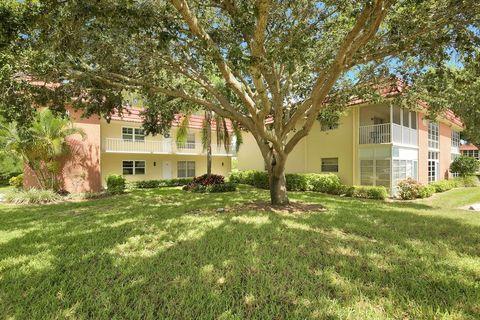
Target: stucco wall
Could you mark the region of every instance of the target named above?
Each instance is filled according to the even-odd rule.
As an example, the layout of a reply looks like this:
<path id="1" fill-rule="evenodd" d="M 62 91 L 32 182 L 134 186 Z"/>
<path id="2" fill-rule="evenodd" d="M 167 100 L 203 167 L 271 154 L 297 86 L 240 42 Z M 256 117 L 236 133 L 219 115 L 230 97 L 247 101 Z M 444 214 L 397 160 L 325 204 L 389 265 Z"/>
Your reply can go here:
<path id="1" fill-rule="evenodd" d="M 171 167 L 172 178 L 177 178 L 177 161 L 196 161 L 196 175 L 198 176 L 206 173 L 207 162 L 205 155 L 193 156 L 195 155 L 166 155 L 144 154 L 128 154 L 102 153 L 101 178 L 102 183 L 104 186 L 107 176 L 113 174 L 122 174 L 122 161 L 127 160 L 142 160 L 146 162 L 146 171 L 144 175 L 126 175 L 125 177 L 127 181 L 150 180 L 154 180 L 163 179 L 163 174 L 162 170 L 164 161 L 170 161 Z M 212 159 L 212 173 L 228 176 L 231 170 L 231 158 L 224 156 L 214 156 Z"/>
<path id="2" fill-rule="evenodd" d="M 355 148 L 354 150 L 354 130 L 359 130 L 354 119 L 355 107 L 349 109 L 344 117 L 341 118 L 338 129 L 325 131 L 321 131 L 319 122 L 315 122 L 310 134 L 299 143 L 288 157 L 286 168 L 287 173 L 292 173 L 321 172 L 321 158 L 338 158 L 339 164 L 339 170 L 338 174 L 341 180 L 347 184 L 353 184 L 354 172 L 353 174 Z M 244 135 L 244 142 L 238 154 L 238 166 L 239 170 L 264 170 L 264 161 L 255 139 L 249 132 Z"/>

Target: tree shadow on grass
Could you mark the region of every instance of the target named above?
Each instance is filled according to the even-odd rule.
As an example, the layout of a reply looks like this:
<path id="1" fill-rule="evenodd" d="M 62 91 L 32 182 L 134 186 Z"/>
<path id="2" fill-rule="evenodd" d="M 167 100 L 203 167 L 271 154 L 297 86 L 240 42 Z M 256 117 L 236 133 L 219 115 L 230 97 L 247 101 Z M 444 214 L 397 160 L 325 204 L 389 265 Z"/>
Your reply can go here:
<path id="1" fill-rule="evenodd" d="M 258 318 L 322 318 L 326 319 L 365 318 L 436 318 L 441 317 L 474 318 L 480 315 L 477 303 L 480 299 L 478 287 L 480 228 L 468 226 L 449 219 L 419 215 L 392 204 L 313 195 L 303 200 L 323 203 L 329 208 L 328 212 L 294 215 L 263 212 L 238 212 L 215 214 L 215 207 L 266 198 L 264 194 L 188 195 L 178 204 L 179 197 L 185 195 L 176 190 L 167 189 L 132 193 L 126 196 L 85 203 L 33 208 L 12 208 L 0 212 L 1 232 L 11 235 L 0 239 L 0 315 L 21 318 L 77 317 L 82 318 Z M 186 210 L 193 205 L 211 210 L 199 215 L 185 214 Z"/>

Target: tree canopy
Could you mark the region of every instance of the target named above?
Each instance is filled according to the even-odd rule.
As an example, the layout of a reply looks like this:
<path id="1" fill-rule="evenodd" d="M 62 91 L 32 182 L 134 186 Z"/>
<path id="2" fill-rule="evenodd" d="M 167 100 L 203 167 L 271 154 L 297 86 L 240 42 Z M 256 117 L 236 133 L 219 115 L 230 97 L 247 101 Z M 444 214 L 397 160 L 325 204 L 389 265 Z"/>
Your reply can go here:
<path id="1" fill-rule="evenodd" d="M 212 1 L 178 0 L 163 1 L 153 0 L 77 0 L 65 1 L 43 0 L 19 2 L 8 0 L 1 4 L 0 13 L 8 25 L 0 36 L 2 55 L 0 107 L 5 116 L 26 121 L 31 118 L 29 108 L 33 100 L 60 111 L 66 101 L 84 109 L 86 114 L 101 114 L 108 119 L 113 112 L 122 112 L 122 92 L 129 91 L 142 95 L 146 107 L 144 127 L 148 133 L 162 133 L 169 127 L 174 113 L 196 108 L 203 108 L 236 122 L 254 135 L 271 176 L 273 202 L 284 203 L 288 201 L 284 185 L 285 160 L 301 139 L 307 135 L 320 114 L 326 110 L 341 110 L 352 96 L 376 98 L 375 84 L 393 76 L 412 86 L 427 70 L 450 64 L 453 56 L 463 63 L 478 59 L 480 7 L 475 0 L 372 0 L 356 1 L 334 0 L 321 1 L 305 0 L 226 0 Z M 32 79 L 57 84 L 53 87 L 32 85 Z M 422 86 L 422 96 L 432 92 Z"/>

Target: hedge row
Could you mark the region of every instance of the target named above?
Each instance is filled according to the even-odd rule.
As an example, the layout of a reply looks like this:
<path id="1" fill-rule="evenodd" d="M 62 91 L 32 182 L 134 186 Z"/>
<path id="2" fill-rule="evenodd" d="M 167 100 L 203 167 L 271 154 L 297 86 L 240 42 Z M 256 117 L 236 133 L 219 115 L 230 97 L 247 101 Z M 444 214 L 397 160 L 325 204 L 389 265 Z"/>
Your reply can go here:
<path id="1" fill-rule="evenodd" d="M 468 177 L 456 178 L 447 180 L 443 180 L 431 183 L 432 184 L 423 185 L 418 182 L 414 179 L 407 179 L 399 182 L 398 186 L 399 188 L 398 195 L 401 199 L 406 200 L 411 200 L 419 198 L 427 198 L 431 196 L 435 193 L 439 193 L 444 192 L 450 190 L 454 188 L 463 187 L 474 187 L 479 185 L 479 179 L 475 176 L 466 176 Z"/>
<path id="2" fill-rule="evenodd" d="M 338 176 L 334 174 L 320 174 L 311 173 L 307 174 L 286 174 L 286 186 L 288 191 L 312 191 L 338 195 L 343 195 L 360 198 L 379 199 L 385 199 L 388 195 L 387 189 L 382 186 L 346 186 L 342 184 Z M 240 171 L 232 172 L 229 178 L 230 182 L 250 185 L 262 189 L 269 189 L 269 179 L 268 172 L 262 171 L 249 170 L 247 171 Z"/>
<path id="3" fill-rule="evenodd" d="M 179 178 L 175 179 L 170 179 L 154 180 L 150 180 L 132 181 L 128 183 L 130 189 L 131 188 L 146 189 L 150 189 L 162 187 L 167 187 L 184 186 L 190 183 L 194 179 L 190 178 Z"/>

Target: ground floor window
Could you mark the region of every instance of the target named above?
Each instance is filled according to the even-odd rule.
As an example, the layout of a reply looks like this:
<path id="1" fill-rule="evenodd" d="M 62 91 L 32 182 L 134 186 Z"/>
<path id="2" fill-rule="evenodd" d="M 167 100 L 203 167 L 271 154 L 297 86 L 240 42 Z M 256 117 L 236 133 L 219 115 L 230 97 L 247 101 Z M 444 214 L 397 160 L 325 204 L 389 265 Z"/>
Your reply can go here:
<path id="1" fill-rule="evenodd" d="M 195 177 L 196 173 L 195 172 L 195 161 L 178 161 L 177 164 L 177 177 L 181 178 L 194 177 Z"/>
<path id="2" fill-rule="evenodd" d="M 418 177 L 418 160 L 406 160 L 398 159 L 393 161 L 392 166 L 393 182 L 393 186 L 396 187 L 400 181 L 410 178 L 417 179 Z"/>
<path id="3" fill-rule="evenodd" d="M 439 180 L 439 152 L 432 151 L 428 151 L 428 183 L 433 182 Z"/>
<path id="4" fill-rule="evenodd" d="M 479 154 L 479 150 L 462 150 L 462 155 L 476 158 L 476 159 L 480 160 Z"/>
<path id="5" fill-rule="evenodd" d="M 145 173 L 145 161 L 141 160 L 124 160 L 126 161 L 122 161 L 122 169 L 123 175 L 144 175 Z"/>
<path id="6" fill-rule="evenodd" d="M 339 168 L 338 163 L 338 158 L 322 158 L 321 161 L 321 171 L 324 172 L 338 172 Z"/>
<path id="7" fill-rule="evenodd" d="M 368 185 L 385 186 L 386 188 L 390 188 L 390 160 L 386 159 L 375 159 L 377 160 L 369 159 L 365 160 L 360 160 L 360 181 L 361 185 Z"/>

